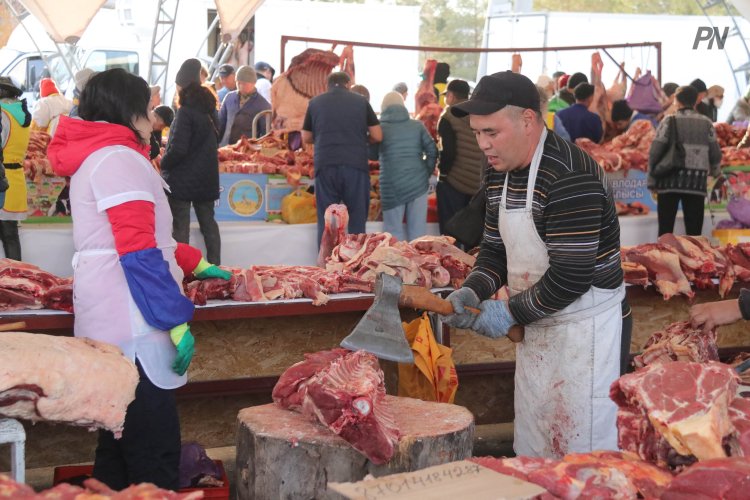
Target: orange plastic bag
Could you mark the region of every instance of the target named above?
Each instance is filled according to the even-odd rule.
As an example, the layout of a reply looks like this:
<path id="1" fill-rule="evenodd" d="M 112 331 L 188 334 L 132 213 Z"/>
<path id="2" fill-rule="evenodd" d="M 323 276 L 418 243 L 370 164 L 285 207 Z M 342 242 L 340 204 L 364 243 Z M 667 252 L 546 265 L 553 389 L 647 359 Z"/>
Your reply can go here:
<path id="1" fill-rule="evenodd" d="M 437 343 L 435 339 L 427 313 L 409 323 L 402 323 L 407 340 L 411 345 L 415 360 L 415 364 L 399 364 L 399 380 L 398 395 L 429 401 L 453 403 L 458 386 L 458 378 L 452 358 L 452 349 Z"/>

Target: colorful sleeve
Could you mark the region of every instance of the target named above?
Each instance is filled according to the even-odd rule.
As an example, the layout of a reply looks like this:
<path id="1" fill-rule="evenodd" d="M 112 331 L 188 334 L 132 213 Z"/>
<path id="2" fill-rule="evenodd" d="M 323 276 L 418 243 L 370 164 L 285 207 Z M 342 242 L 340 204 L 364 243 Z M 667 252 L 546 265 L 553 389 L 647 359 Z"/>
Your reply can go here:
<path id="1" fill-rule="evenodd" d="M 175 256 L 177 263 L 181 268 L 185 276 L 191 276 L 199 264 L 202 258 L 202 255 L 200 250 L 187 244 L 181 243 L 178 242 L 175 252 Z"/>

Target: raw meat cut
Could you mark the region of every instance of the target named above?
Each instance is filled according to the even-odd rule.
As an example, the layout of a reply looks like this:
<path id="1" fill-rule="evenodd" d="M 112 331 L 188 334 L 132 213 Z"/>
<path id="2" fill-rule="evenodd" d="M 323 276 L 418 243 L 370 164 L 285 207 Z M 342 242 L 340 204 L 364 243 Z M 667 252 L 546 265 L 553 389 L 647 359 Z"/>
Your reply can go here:
<path id="1" fill-rule="evenodd" d="M 554 498 L 573 499 L 586 498 L 609 499 L 630 499 L 639 496 L 646 498 L 658 498 L 672 479 L 672 475 L 627 453 L 608 451 L 596 451 L 588 454 L 568 454 L 560 460 L 542 458 L 520 457 L 501 459 L 486 457 L 472 458 L 471 461 L 501 473 L 534 483 L 545 488 L 549 492 L 541 499 Z"/>
<path id="2" fill-rule="evenodd" d="M 293 58 L 287 70 L 276 78 L 273 83 L 272 90 L 273 119 L 272 126 L 274 130 L 285 131 L 301 131 L 309 100 L 327 90 L 327 78 L 333 68 L 339 64 L 339 57 L 333 52 L 309 48 Z"/>
<path id="3" fill-rule="evenodd" d="M 348 211 L 345 205 L 337 204 L 332 204 L 326 208 L 324 219 L 324 231 L 321 240 L 317 263 L 319 267 L 325 267 L 326 258 L 330 256 L 334 248 L 342 242 L 346 236 L 349 219 Z"/>
<path id="4" fill-rule="evenodd" d="M 735 397 L 730 406 L 729 411 L 730 420 L 735 429 L 728 441 L 728 444 L 731 456 L 736 456 L 750 458 L 750 400 L 745 397 Z"/>
<path id="5" fill-rule="evenodd" d="M 47 148 L 51 138 L 49 134 L 41 130 L 31 130 L 30 135 L 29 142 L 23 165 L 25 175 L 28 180 L 37 183 L 42 181 L 43 176 L 51 177 L 55 175 L 52 170 L 51 165 L 47 157 Z"/>
<path id="6" fill-rule="evenodd" d="M 257 139 L 249 139 L 243 135 L 236 143 L 225 146 L 218 149 L 219 163 L 219 172 L 224 173 L 243 173 L 247 174 L 256 173 L 284 175 L 290 185 L 297 186 L 302 176 L 312 177 L 314 173 L 313 157 L 311 153 L 302 149 L 295 151 L 290 150 L 288 141 L 283 141 L 270 134 Z"/>
<path id="7" fill-rule="evenodd" d="M 63 310 L 69 312 L 73 312 L 72 287 L 72 279 L 60 278 L 31 264 L 4 258 L 0 260 L 0 310 L 36 309 L 47 308 Z"/>
<path id="8" fill-rule="evenodd" d="M 0 473 L 0 498 L 7 498 L 33 500 L 103 500 L 107 499 L 120 500 L 145 500 L 149 499 L 170 500 L 196 500 L 204 497 L 203 491 L 198 491 L 187 493 L 179 493 L 161 489 L 150 483 L 143 483 L 136 485 L 132 485 L 125 489 L 118 492 L 111 489 L 96 479 L 91 478 L 84 481 L 84 488 L 66 483 L 62 483 L 36 494 L 31 487 L 16 482 L 6 475 Z"/>
<path id="9" fill-rule="evenodd" d="M 697 289 L 711 289 L 716 287 L 716 280 L 719 285 L 718 289 L 720 297 L 724 298 L 732 288 L 735 280 L 750 281 L 750 260 L 745 252 L 750 252 L 750 247 L 728 245 L 724 247 L 715 247 L 703 236 L 677 236 L 669 233 L 661 236 L 656 244 L 645 244 L 632 247 L 622 247 L 621 252 L 626 283 L 643 285 L 647 282 L 654 282 L 667 299 L 679 292 L 691 298 L 692 294 L 686 285 L 691 282 Z M 672 254 L 676 254 L 679 270 L 675 264 L 675 258 Z M 644 278 L 643 269 L 648 273 L 648 278 Z M 633 267 L 637 264 L 644 267 Z"/>
<path id="10" fill-rule="evenodd" d="M 125 358 L 117 347 L 89 339 L 10 332 L 0 334 L 0 416 L 38 421 L 60 422 L 95 429 L 99 428 L 112 431 L 118 437 L 122 430 L 127 406 L 134 398 L 139 377 L 136 367 L 129 359 Z"/>
<path id="11" fill-rule="evenodd" d="M 348 442 L 375 464 L 387 463 L 394 454 L 399 434 L 386 403 L 383 373 L 380 368 L 376 357 L 363 351 L 351 352 L 341 349 L 306 355 L 306 360 L 292 366 L 283 373 L 273 391 L 273 400 L 283 407 L 300 412 L 313 420 L 317 420 Z"/>
<path id="12" fill-rule="evenodd" d="M 729 415 L 729 407 L 734 398 L 739 378 L 730 366 L 716 362 L 700 363 L 676 361 L 671 363 L 653 364 L 635 372 L 623 376 L 612 384 L 609 397 L 619 406 L 617 420 L 619 448 L 636 453 L 643 459 L 663 467 L 679 465 L 673 461 L 680 458 L 670 455 L 670 448 L 683 457 L 693 456 L 699 460 L 726 457 L 722 441 L 734 431 Z M 659 441 L 662 437 L 668 445 Z"/>
<path id="13" fill-rule="evenodd" d="M 646 287 L 650 284 L 648 270 L 644 265 L 633 262 L 622 261 L 621 265 L 624 275 L 624 280 L 626 283 Z"/>
<path id="14" fill-rule="evenodd" d="M 661 500 L 720 500 L 746 500 L 750 491 L 750 462 L 746 458 L 732 457 L 714 459 L 693 464 L 674 479 L 672 481 L 661 496 Z"/>
<path id="15" fill-rule="evenodd" d="M 695 294 L 681 267 L 679 254 L 673 249 L 664 245 L 648 243 L 634 247 L 626 247 L 621 250 L 623 260 L 641 264 L 646 267 L 649 272 L 649 278 L 666 300 L 680 293 L 692 299 Z"/>
<path id="16" fill-rule="evenodd" d="M 648 120 L 639 120 L 632 123 L 626 132 L 617 136 L 607 143 L 597 144 L 586 138 L 577 139 L 576 144 L 589 154 L 605 171 L 609 172 L 632 169 L 648 171 L 648 157 L 651 144 L 655 136 L 655 130 Z"/>
<path id="17" fill-rule="evenodd" d="M 719 361 L 718 348 L 716 343 L 717 335 L 715 329 L 707 332 L 697 329 L 693 329 L 688 322 L 676 322 L 651 335 L 644 347 L 643 352 L 635 357 L 633 362 L 636 368 L 659 363 L 677 361 L 690 361 L 704 363 L 710 361 Z"/>

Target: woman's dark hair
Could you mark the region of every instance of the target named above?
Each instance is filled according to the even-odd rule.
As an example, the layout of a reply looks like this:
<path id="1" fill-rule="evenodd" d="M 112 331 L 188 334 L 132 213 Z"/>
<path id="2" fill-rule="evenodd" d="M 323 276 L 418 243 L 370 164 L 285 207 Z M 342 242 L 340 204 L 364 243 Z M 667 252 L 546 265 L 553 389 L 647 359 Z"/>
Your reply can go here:
<path id="1" fill-rule="evenodd" d="M 88 121 L 103 121 L 124 126 L 133 131 L 139 141 L 143 142 L 139 133 L 132 124 L 135 117 L 148 117 L 148 104 L 151 98 L 150 87 L 143 79 L 120 68 L 116 68 L 98 73 L 91 78 L 80 95 L 78 112 L 81 118 Z"/>
<path id="2" fill-rule="evenodd" d="M 678 88 L 675 93 L 675 98 L 679 104 L 681 104 L 683 107 L 692 108 L 694 107 L 697 101 L 698 97 L 698 92 L 693 86 L 687 85 L 689 86 L 682 86 Z"/>

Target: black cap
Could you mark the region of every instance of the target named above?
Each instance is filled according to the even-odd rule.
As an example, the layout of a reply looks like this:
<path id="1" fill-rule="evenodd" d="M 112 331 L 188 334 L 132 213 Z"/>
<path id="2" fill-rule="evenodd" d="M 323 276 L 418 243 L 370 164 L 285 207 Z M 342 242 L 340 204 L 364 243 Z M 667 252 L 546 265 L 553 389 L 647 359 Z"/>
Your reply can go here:
<path id="1" fill-rule="evenodd" d="M 691 82 L 690 86 L 696 89 L 698 93 L 707 92 L 707 87 L 704 81 L 698 78 L 697 78 Z"/>
<path id="2" fill-rule="evenodd" d="M 235 73 L 235 67 L 230 64 L 224 64 L 220 66 L 218 70 L 218 74 L 222 77 L 226 77 L 231 75 Z"/>
<path id="3" fill-rule="evenodd" d="M 259 61 L 255 63 L 254 68 L 257 71 L 264 71 L 273 70 L 273 68 L 267 62 Z"/>
<path id="4" fill-rule="evenodd" d="M 20 97 L 23 93 L 22 91 L 12 78 L 8 76 L 2 76 L 0 79 L 0 90 L 4 94 L 12 98 Z"/>
<path id="5" fill-rule="evenodd" d="M 451 92 L 455 94 L 460 97 L 467 98 L 470 92 L 470 86 L 465 80 L 455 79 L 449 82 L 444 93 Z"/>
<path id="6" fill-rule="evenodd" d="M 506 106 L 511 105 L 540 112 L 539 94 L 534 83 L 524 75 L 509 71 L 505 71 L 482 77 L 476 87 L 470 99 L 450 107 L 453 116 L 462 117 L 470 114 L 479 115 L 487 115 L 498 111 Z"/>

